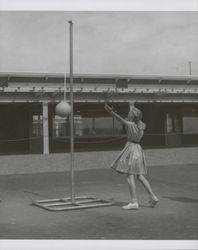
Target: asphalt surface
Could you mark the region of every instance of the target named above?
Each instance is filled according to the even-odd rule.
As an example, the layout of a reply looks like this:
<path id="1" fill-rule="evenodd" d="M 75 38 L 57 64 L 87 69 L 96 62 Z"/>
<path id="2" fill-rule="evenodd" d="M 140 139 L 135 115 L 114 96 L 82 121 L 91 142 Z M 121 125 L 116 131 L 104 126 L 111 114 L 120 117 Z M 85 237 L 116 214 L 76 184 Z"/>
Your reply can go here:
<path id="1" fill-rule="evenodd" d="M 198 215 L 197 210 L 198 206 L 197 190 L 198 164 L 196 165 L 188 165 L 150 167 L 148 178 L 152 186 L 160 201 L 156 208 L 150 208 L 148 204 L 148 198 L 147 194 L 139 182 L 137 188 L 139 202 L 140 206 L 139 210 L 123 210 L 121 207 L 129 201 L 129 196 L 128 187 L 126 183 L 125 176 L 115 173 L 112 169 L 76 171 L 75 176 L 75 191 L 77 196 L 86 195 L 94 196 L 98 198 L 115 200 L 115 205 L 107 207 L 103 207 L 59 212 L 51 212 L 32 205 L 32 201 L 41 199 L 70 197 L 70 178 L 69 173 L 53 173 L 14 175 L 0 176 L 0 196 L 1 200 L 0 207 L 0 239 L 92 239 L 119 240 L 123 239 L 138 240 L 196 240 L 198 235 Z"/>

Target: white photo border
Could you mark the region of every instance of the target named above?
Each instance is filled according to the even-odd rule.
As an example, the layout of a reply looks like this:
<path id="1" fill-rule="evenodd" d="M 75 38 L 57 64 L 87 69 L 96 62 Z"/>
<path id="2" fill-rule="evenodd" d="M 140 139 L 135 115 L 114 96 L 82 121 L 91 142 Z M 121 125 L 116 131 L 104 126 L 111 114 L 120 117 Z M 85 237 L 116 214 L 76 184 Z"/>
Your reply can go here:
<path id="1" fill-rule="evenodd" d="M 198 11 L 198 0 L 72 0 L 0 0 L 0 10 L 3 11 Z M 198 249 L 198 241 L 194 240 L 148 240 L 150 241 L 144 240 L 103 240 L 0 240 L 0 250 L 31 250 L 35 249 L 40 250 L 107 250 L 143 250 L 147 249 L 151 250 L 167 250 L 178 249 L 176 250 Z"/>

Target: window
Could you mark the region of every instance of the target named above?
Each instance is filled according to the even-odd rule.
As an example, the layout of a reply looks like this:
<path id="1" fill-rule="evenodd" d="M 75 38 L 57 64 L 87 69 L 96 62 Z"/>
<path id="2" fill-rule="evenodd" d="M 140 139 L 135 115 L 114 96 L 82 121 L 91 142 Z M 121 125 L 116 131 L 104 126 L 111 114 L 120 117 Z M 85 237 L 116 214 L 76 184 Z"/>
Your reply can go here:
<path id="1" fill-rule="evenodd" d="M 70 134 L 70 123 L 69 118 L 63 118 L 56 115 L 55 115 L 53 119 L 53 138 L 66 137 L 68 137 Z M 82 116 L 78 115 L 77 115 L 75 116 L 74 117 L 74 135 L 77 136 L 81 136 L 83 135 L 82 124 Z"/>
<path id="2" fill-rule="evenodd" d="M 94 127 L 94 118 L 92 117 L 83 117 L 82 120 L 83 118 L 82 125 L 83 135 L 86 136 L 93 135 L 95 134 Z"/>
<path id="3" fill-rule="evenodd" d="M 118 79 L 116 82 L 116 87 L 119 88 L 128 88 L 128 83 L 127 79 Z"/>
<path id="4" fill-rule="evenodd" d="M 194 109 L 190 110 L 188 111 L 190 112 L 185 112 L 183 115 L 183 134 L 198 134 L 198 112 Z"/>
<path id="5" fill-rule="evenodd" d="M 123 127 L 121 123 L 111 117 L 83 117 L 80 115 L 76 115 L 74 118 L 74 132 L 75 136 L 81 136 L 79 137 L 86 136 L 104 136 L 119 135 L 124 133 Z"/>
<path id="6" fill-rule="evenodd" d="M 112 135 L 113 133 L 113 118 L 111 117 L 95 117 L 95 123 L 94 130 L 96 135 Z"/>
<path id="7" fill-rule="evenodd" d="M 41 115 L 35 115 L 35 113 L 32 117 L 32 135 L 33 137 L 37 137 L 42 136 L 43 132 L 43 116 Z"/>
<path id="8" fill-rule="evenodd" d="M 124 127 L 121 123 L 122 122 L 117 121 L 114 117 L 113 122 L 113 127 L 114 135 L 120 135 L 125 134 Z"/>
<path id="9" fill-rule="evenodd" d="M 62 118 L 56 115 L 55 115 L 53 119 L 53 138 L 64 137 L 69 135 L 69 123 L 68 118 Z"/>
<path id="10" fill-rule="evenodd" d="M 74 135 L 78 136 L 82 136 L 83 135 L 82 124 L 82 116 L 81 115 L 77 115 L 75 116 L 74 117 Z"/>
<path id="11" fill-rule="evenodd" d="M 181 131 L 181 122 L 180 115 L 176 113 L 167 113 L 166 117 L 166 121 L 167 133 L 180 133 Z"/>
<path id="12" fill-rule="evenodd" d="M 80 115 L 75 115 L 74 118 L 74 135 L 77 136 L 81 137 L 85 136 L 108 136 L 124 134 L 124 130 L 122 124 L 115 119 L 111 117 L 83 117 Z M 53 138 L 66 137 L 70 135 L 70 123 L 68 118 L 62 118 L 56 115 L 55 115 L 53 119 Z"/>

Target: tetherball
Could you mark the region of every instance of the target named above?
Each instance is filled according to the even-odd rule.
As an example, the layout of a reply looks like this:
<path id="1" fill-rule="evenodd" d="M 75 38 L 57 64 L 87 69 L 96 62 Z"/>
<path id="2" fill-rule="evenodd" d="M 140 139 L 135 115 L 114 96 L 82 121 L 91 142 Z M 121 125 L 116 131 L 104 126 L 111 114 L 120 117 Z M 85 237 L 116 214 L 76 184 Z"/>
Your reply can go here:
<path id="1" fill-rule="evenodd" d="M 65 101 L 61 101 L 58 105 L 57 103 L 56 110 L 56 114 L 61 117 L 65 117 L 69 115 L 70 115 L 71 111 L 71 109 L 70 104 L 69 104 Z"/>

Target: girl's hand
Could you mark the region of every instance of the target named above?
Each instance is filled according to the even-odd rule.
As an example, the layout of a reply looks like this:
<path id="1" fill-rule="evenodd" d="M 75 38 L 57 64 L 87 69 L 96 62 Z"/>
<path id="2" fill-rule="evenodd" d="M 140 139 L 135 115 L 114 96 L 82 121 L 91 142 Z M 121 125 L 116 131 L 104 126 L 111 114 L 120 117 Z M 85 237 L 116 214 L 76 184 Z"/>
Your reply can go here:
<path id="1" fill-rule="evenodd" d="M 130 110 L 134 108 L 135 106 L 135 102 L 131 102 L 133 101 L 129 102 L 129 108 Z"/>
<path id="2" fill-rule="evenodd" d="M 108 111 L 110 113 L 114 112 L 113 111 L 113 109 L 107 104 L 105 104 L 105 107 L 104 107 L 106 111 Z"/>

